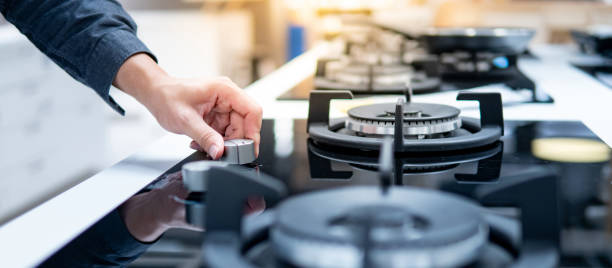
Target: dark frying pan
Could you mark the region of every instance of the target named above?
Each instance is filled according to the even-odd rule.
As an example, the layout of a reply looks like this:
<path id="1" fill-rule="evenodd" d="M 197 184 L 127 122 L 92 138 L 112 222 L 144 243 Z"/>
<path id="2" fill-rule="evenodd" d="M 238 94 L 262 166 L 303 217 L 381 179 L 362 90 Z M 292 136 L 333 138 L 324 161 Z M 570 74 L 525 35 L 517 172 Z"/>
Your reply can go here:
<path id="1" fill-rule="evenodd" d="M 605 30 L 607 31 L 602 30 L 598 31 L 594 30 L 581 31 L 577 30 L 572 31 L 571 34 L 574 39 L 580 47 L 581 50 L 586 53 L 591 53 L 600 54 L 608 57 L 612 57 L 612 27 Z"/>
<path id="2" fill-rule="evenodd" d="M 511 55 L 523 53 L 527 48 L 529 42 L 534 35 L 535 31 L 527 28 L 436 28 L 428 31 L 421 36 L 422 42 L 429 52 L 435 54 L 458 51 L 473 52 L 490 52 Z"/>

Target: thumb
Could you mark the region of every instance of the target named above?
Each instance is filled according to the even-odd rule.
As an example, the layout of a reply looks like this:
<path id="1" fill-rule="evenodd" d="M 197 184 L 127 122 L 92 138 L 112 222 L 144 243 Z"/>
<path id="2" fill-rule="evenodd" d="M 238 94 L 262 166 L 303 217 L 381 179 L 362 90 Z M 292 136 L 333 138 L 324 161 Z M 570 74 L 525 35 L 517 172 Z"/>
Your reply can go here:
<path id="1" fill-rule="evenodd" d="M 190 117 L 188 121 L 187 129 L 186 134 L 196 142 L 199 146 L 205 150 L 212 159 L 217 159 L 221 157 L 223 153 L 224 147 L 224 141 L 220 133 L 219 133 L 211 127 L 199 116 L 195 115 Z"/>

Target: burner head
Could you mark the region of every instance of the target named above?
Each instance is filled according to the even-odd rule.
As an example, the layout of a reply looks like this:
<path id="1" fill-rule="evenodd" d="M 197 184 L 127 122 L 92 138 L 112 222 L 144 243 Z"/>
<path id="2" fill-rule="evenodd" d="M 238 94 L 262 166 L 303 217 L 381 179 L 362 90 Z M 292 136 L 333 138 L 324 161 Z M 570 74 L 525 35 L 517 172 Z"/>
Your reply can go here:
<path id="1" fill-rule="evenodd" d="M 360 206 L 338 215 L 330 221 L 332 232 L 352 238 L 358 245 L 362 242 L 364 230 L 370 230 L 372 237 L 371 239 L 375 241 L 384 241 L 399 235 L 409 239 L 415 239 L 423 236 L 423 232 L 427 229 L 430 223 L 426 219 L 419 216 L 404 208 L 392 205 L 374 204 L 369 205 Z"/>
<path id="2" fill-rule="evenodd" d="M 384 194 L 378 187 L 348 187 L 340 189 L 315 192 L 285 201 L 277 210 L 277 218 L 271 233 L 274 248 L 281 258 L 299 267 L 407 267 L 454 267 L 469 264 L 478 256 L 487 239 L 488 227 L 480 214 L 477 206 L 467 200 L 445 193 L 407 187 L 391 189 Z"/>
<path id="3" fill-rule="evenodd" d="M 423 103 L 405 103 L 403 109 L 404 135 L 420 137 L 446 133 L 453 131 L 461 127 L 460 110 L 454 107 L 446 105 Z M 383 103 L 356 107 L 348 111 L 348 118 L 345 122 L 346 128 L 359 134 L 372 135 L 394 135 L 395 108 L 395 104 L 391 103 Z"/>
<path id="4" fill-rule="evenodd" d="M 394 63 L 360 63 L 350 59 L 318 59 L 316 73 L 314 84 L 317 89 L 336 90 L 349 90 L 355 93 L 373 94 L 396 93 L 401 93 L 405 91 L 407 87 L 412 88 L 415 93 L 424 93 L 438 90 L 441 82 L 439 77 L 433 76 L 427 71 L 421 70 L 409 65 Z"/>

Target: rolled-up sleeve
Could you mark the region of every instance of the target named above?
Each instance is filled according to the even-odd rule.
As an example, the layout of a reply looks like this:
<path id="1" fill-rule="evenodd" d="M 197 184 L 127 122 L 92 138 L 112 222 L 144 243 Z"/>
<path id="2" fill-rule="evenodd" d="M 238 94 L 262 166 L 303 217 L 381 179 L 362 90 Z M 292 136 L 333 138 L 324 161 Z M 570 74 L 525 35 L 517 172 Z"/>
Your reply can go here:
<path id="1" fill-rule="evenodd" d="M 118 2 L 111 0 L 0 0 L 0 12 L 37 46 L 41 51 L 49 57 L 75 79 L 92 88 L 112 107 L 120 113 L 124 114 L 123 110 L 112 98 L 109 94 L 110 87 L 121 65 L 131 56 L 138 53 L 146 53 L 156 60 L 154 56 L 143 42 L 139 40 L 136 34 L 137 28 L 135 23 Z"/>

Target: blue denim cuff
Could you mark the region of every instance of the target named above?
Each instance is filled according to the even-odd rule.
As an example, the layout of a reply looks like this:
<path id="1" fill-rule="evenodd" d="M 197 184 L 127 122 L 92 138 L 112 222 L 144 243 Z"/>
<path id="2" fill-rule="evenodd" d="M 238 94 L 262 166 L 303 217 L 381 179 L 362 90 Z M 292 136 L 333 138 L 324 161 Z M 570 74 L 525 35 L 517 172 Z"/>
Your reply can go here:
<path id="1" fill-rule="evenodd" d="M 86 76 L 91 87 L 115 110 L 123 116 L 125 113 L 124 109 L 119 106 L 109 94 L 109 90 L 119 69 L 126 60 L 133 55 L 139 53 L 147 53 L 153 60 L 157 61 L 156 57 L 153 55 L 143 42 L 138 39 L 136 35 L 132 32 L 124 30 L 117 30 L 106 34 L 99 40 L 90 58 L 86 71 Z"/>

